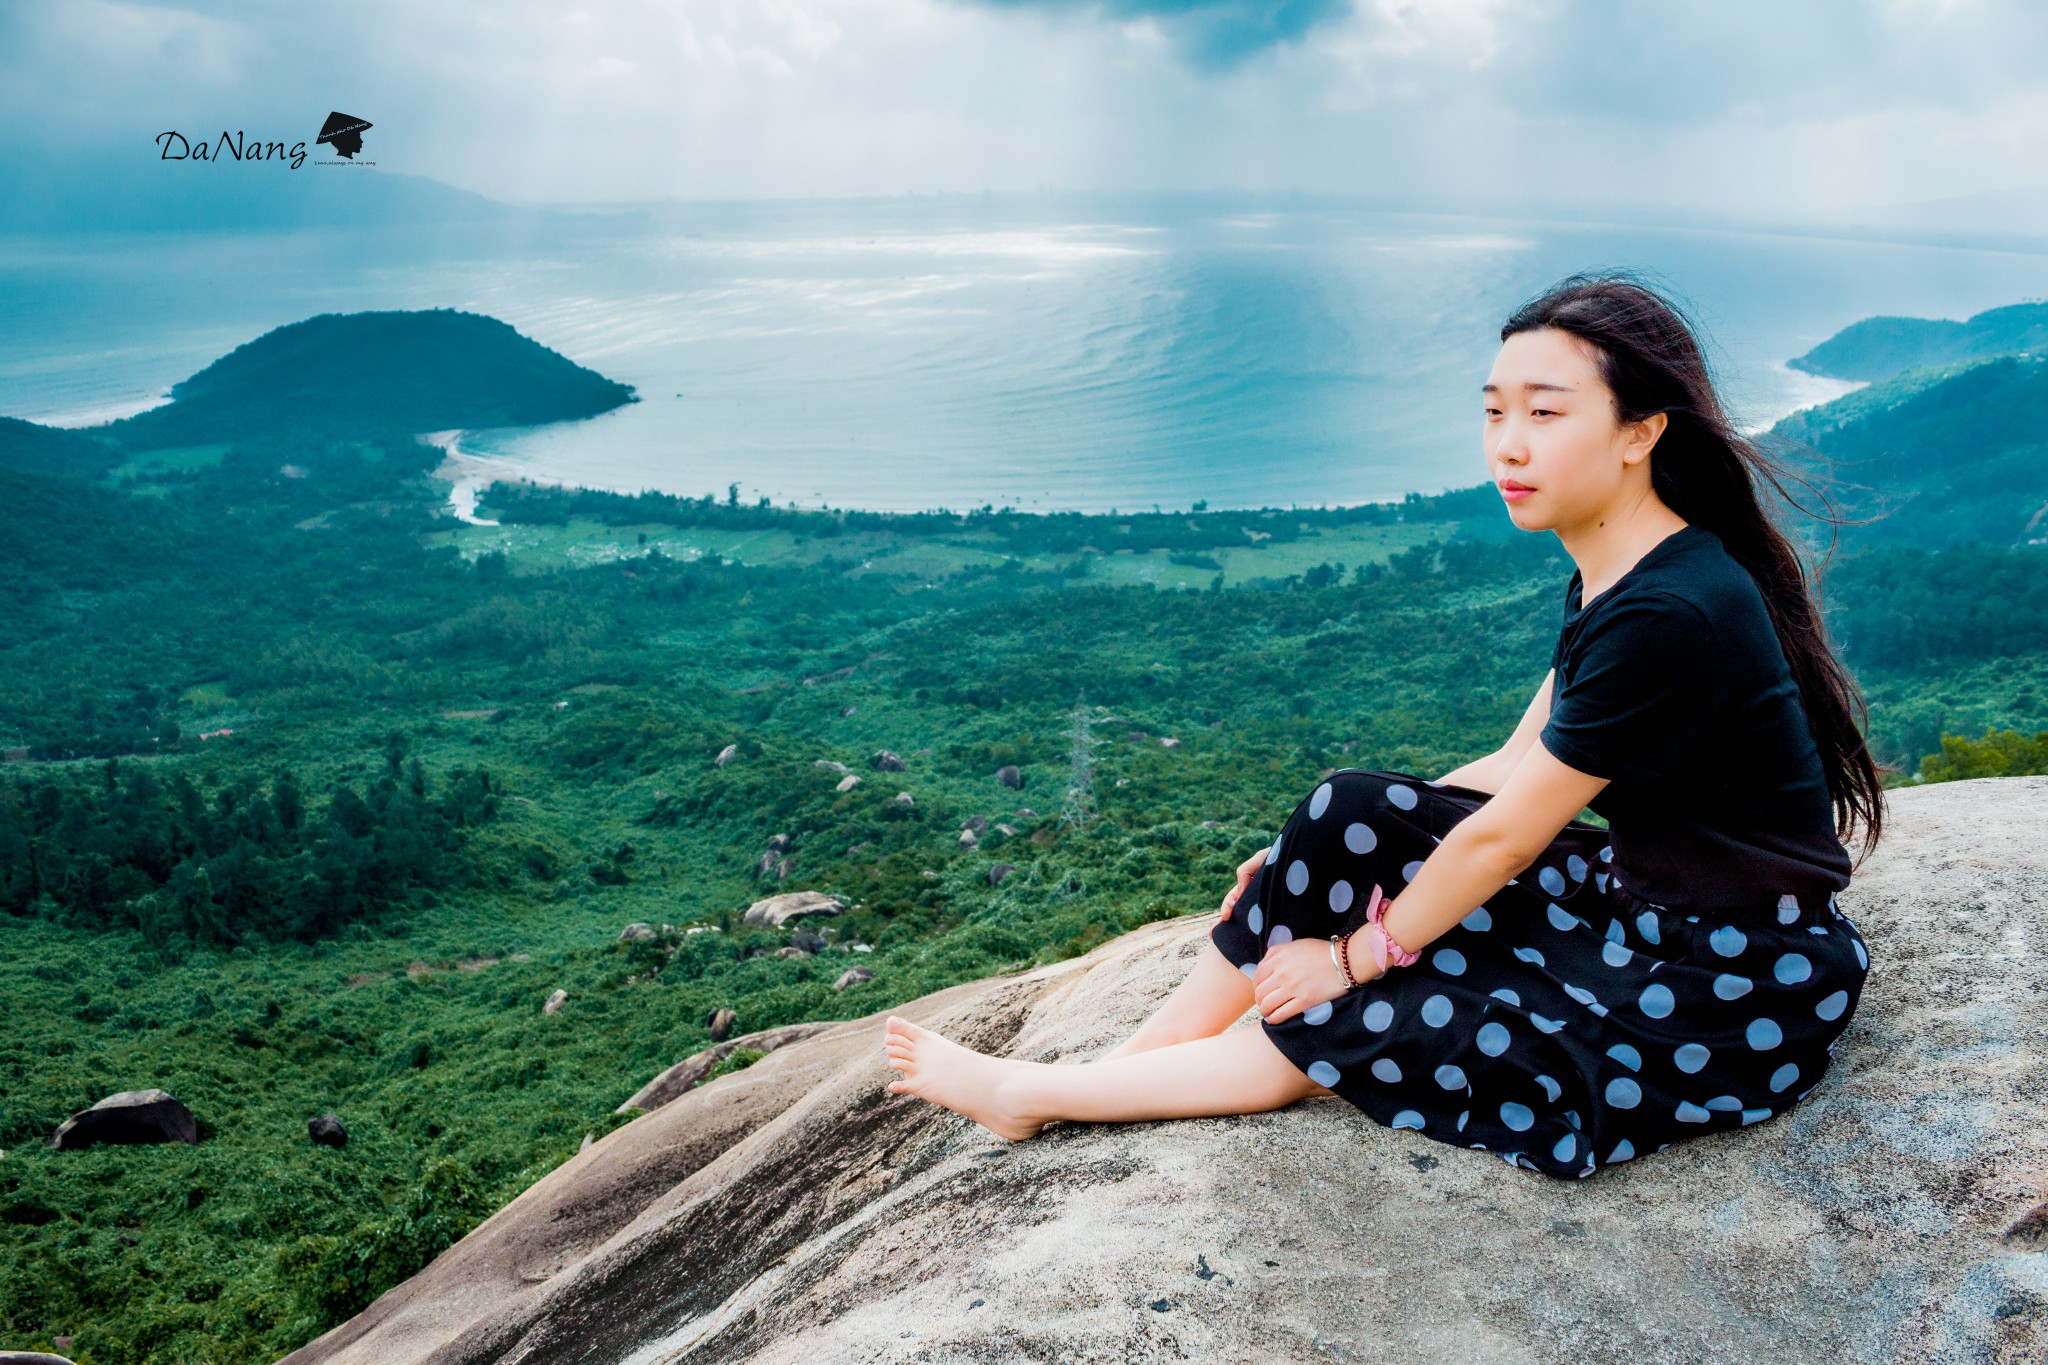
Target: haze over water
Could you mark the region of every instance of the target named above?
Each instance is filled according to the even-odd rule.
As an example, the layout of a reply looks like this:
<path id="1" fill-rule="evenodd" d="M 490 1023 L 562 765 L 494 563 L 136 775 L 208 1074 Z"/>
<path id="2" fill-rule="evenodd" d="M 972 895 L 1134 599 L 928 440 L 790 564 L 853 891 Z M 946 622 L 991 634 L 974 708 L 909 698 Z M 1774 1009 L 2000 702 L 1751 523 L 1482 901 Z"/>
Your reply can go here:
<path id="1" fill-rule="evenodd" d="M 892 510 L 1011 504 L 1032 511 L 1350 504 L 1482 481 L 1478 391 L 1512 306 L 1572 269 L 1629 265 L 1676 291 L 1711 333 L 1726 395 L 1751 427 L 1850 388 L 1787 371 L 1782 364 L 1853 320 L 1879 313 L 1956 317 L 2048 293 L 2048 244 L 2037 254 L 1801 236 L 1386 213 L 1272 199 L 1000 197 L 788 201 L 682 206 L 628 219 L 566 218 L 523 228 L 373 228 L 0 240 L 0 413 L 76 425 L 138 410 L 224 352 L 272 327 L 321 312 L 445 306 L 483 312 L 639 391 L 642 402 L 584 423 L 461 435 L 479 469 L 592 487 L 726 496 Z"/>

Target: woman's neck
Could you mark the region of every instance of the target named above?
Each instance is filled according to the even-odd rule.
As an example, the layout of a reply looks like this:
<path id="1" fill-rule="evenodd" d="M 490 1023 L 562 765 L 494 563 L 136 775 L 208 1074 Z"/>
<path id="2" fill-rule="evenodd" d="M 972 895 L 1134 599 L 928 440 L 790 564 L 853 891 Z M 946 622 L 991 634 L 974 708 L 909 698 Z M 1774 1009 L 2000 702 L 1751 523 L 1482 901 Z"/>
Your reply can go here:
<path id="1" fill-rule="evenodd" d="M 1653 496 L 1627 508 L 1612 508 L 1571 529 L 1558 528 L 1556 533 L 1580 572 L 1582 605 L 1614 585 L 1654 547 L 1689 523 Z"/>

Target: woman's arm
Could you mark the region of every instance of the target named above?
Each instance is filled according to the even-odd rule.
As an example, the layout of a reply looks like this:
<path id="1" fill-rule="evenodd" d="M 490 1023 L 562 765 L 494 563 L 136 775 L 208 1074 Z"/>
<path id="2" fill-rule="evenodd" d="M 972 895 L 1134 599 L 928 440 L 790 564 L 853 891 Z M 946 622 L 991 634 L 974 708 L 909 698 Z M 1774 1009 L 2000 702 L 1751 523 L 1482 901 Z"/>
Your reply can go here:
<path id="1" fill-rule="evenodd" d="M 1500 749 L 1442 775 L 1437 781 L 1497 794 L 1537 738 L 1549 716 L 1555 669 L 1548 672 L 1512 734 Z"/>

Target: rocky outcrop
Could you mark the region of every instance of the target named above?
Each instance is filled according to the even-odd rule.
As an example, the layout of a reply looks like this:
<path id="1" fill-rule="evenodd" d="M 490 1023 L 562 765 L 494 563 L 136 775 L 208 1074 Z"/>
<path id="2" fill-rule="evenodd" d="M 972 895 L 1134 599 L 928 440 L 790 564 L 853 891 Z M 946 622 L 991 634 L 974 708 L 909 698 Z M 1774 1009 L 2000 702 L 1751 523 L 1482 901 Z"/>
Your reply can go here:
<path id="1" fill-rule="evenodd" d="M 772 896 L 753 902 L 743 914 L 742 923 L 749 925 L 764 925 L 779 928 L 796 919 L 816 915 L 838 915 L 844 908 L 843 902 L 829 894 L 812 891 L 799 891 Z"/>
<path id="2" fill-rule="evenodd" d="M 2034 1361 L 2048 1344 L 2048 1060 L 2047 777 L 1948 783 L 1893 793 L 1891 834 L 1839 900 L 1870 941 L 1874 962 L 1864 998 L 1823 1083 L 1787 1114 L 1563 1183 L 1372 1122 L 1335 1096 L 1248 1116 L 1122 1125 L 1059 1124 L 1015 1145 L 946 1110 L 888 1091 L 881 1021 L 895 1011 L 984 1051 L 1072 1066 L 1098 1056 L 1135 1028 L 1200 954 L 1213 912 L 1154 923 L 1070 961 L 963 985 L 821 1030 L 634 1119 L 549 1174 L 407 1282 L 287 1360 L 311 1362 L 613 1362 L 1091 1361 L 1816 1362 Z"/>
<path id="3" fill-rule="evenodd" d="M 666 1069 L 616 1108 L 615 1113 L 623 1113 L 630 1109 L 654 1110 L 701 1084 L 714 1068 L 736 1050 L 745 1049 L 766 1053 L 825 1031 L 844 1027 L 839 1021 L 822 1021 L 788 1025 L 745 1034 L 697 1052 Z"/>
<path id="4" fill-rule="evenodd" d="M 61 1150 L 78 1150 L 101 1143 L 121 1144 L 198 1143 L 196 1118 L 184 1104 L 162 1089 L 151 1088 L 115 1093 L 64 1120 L 48 1139 L 48 1146 Z"/>
<path id="5" fill-rule="evenodd" d="M 338 1148 L 344 1148 L 348 1142 L 348 1133 L 341 1119 L 335 1114 L 325 1113 L 308 1121 L 308 1135 L 311 1143 Z"/>

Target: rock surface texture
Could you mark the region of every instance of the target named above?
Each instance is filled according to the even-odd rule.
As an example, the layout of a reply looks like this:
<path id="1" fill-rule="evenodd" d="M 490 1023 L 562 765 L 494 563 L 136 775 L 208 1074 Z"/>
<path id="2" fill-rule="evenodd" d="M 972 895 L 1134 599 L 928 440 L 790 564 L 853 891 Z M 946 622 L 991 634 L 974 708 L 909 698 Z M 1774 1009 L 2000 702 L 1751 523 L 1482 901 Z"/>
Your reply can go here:
<path id="1" fill-rule="evenodd" d="M 183 1103 L 159 1088 L 125 1091 L 107 1097 L 64 1120 L 48 1139 L 49 1146 L 63 1150 L 78 1150 L 101 1143 L 128 1144 L 152 1144 L 172 1142 L 195 1144 L 199 1141 L 196 1118 Z"/>
<path id="2" fill-rule="evenodd" d="M 2048 777 L 1967 781 L 1893 792 L 1891 833 L 1840 899 L 1874 952 L 1866 994 L 1825 1081 L 1789 1113 L 1564 1183 L 1373 1122 L 1334 1096 L 1252 1116 L 1123 1125 L 1056 1124 L 1016 1145 L 922 1099 L 888 1094 L 880 1011 L 781 1046 L 749 1068 L 700 1085 L 607 1136 L 541 1180 L 426 1268 L 287 1362 L 630 1362 L 1077 1361 L 1836 1362 L 2039 1361 L 2048 1345 L 2048 917 Z M 937 992 L 894 1010 L 972 1046 L 1021 1058 L 1081 1065 L 1127 1035 L 1203 952 L 1211 913 L 1151 924 L 1073 960 Z"/>

